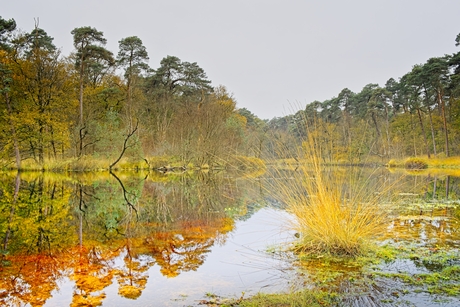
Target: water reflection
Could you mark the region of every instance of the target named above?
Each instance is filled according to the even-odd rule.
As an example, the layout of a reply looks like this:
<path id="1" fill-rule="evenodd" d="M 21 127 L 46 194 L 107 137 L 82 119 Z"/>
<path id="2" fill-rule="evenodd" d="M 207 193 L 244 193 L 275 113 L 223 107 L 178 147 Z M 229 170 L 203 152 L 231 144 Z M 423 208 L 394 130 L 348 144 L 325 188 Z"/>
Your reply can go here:
<path id="1" fill-rule="evenodd" d="M 251 194 L 247 183 L 245 189 L 240 188 L 236 180 L 222 175 L 204 174 L 189 176 L 166 177 L 160 174 L 101 174 L 92 178 L 74 178 L 52 174 L 33 173 L 15 174 L 3 173 L 1 180 L 1 205 L 0 228 L 3 241 L 0 277 L 0 304 L 8 306 L 20 306 L 26 304 L 41 306 L 52 296 L 52 292 L 59 289 L 59 282 L 67 279 L 74 282 L 71 306 L 96 306 L 101 304 L 106 297 L 105 289 L 114 283 L 118 284 L 118 295 L 132 300 L 140 297 L 148 282 L 148 269 L 154 265 L 159 266 L 161 274 L 167 277 L 175 277 L 184 272 L 195 271 L 202 265 L 213 246 L 223 244 L 234 226 L 234 221 L 227 212 L 244 212 L 248 210 L 237 209 L 257 200 L 258 194 Z"/>
<path id="2" fill-rule="evenodd" d="M 271 246 L 294 239 L 287 226 L 288 215 L 281 210 L 261 209 L 267 201 L 273 207 L 282 208 L 282 203 L 271 202 L 276 193 L 270 181 L 297 176 L 290 171 L 281 175 L 279 170 L 266 173 L 263 178 L 252 180 L 226 173 L 164 174 L 156 173 L 92 173 L 67 175 L 42 173 L 0 173 L 0 234 L 2 241 L 0 276 L 0 306 L 75 306 L 120 305 L 127 302 L 146 305 L 156 300 L 164 305 L 178 306 L 194 304 L 197 298 L 209 291 L 222 291 L 221 295 L 240 296 L 242 291 L 279 290 L 288 287 L 292 273 L 291 264 L 265 252 Z M 354 184 L 370 181 L 369 187 L 392 187 L 386 199 L 391 205 L 392 220 L 384 239 L 396 242 L 415 241 L 426 246 L 446 245 L 458 246 L 458 223 L 460 216 L 458 197 L 460 191 L 459 178 L 453 175 L 392 173 L 385 169 L 370 169 L 364 171 Z M 334 176 L 349 176 L 347 168 L 330 173 Z M 370 189 L 365 193 L 374 193 L 378 191 Z"/>

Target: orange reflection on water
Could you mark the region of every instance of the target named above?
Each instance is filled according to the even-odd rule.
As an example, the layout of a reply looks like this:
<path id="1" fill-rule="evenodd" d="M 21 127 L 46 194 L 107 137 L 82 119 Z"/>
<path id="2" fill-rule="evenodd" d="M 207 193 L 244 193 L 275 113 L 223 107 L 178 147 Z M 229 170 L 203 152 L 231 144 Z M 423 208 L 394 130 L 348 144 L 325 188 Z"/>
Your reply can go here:
<path id="1" fill-rule="evenodd" d="M 154 228 L 145 236 L 125 239 L 114 242 L 109 246 L 97 245 L 87 245 L 71 247 L 57 251 L 49 250 L 45 253 L 25 255 L 20 253 L 13 255 L 3 255 L 0 270 L 0 305 L 11 306 L 20 306 L 27 304 L 34 306 L 43 306 L 52 295 L 53 290 L 59 290 L 59 281 L 67 278 L 74 282 L 71 306 L 101 306 L 106 296 L 104 290 L 116 280 L 118 284 L 118 294 L 124 298 L 135 299 L 139 297 L 146 286 L 148 279 L 148 269 L 155 264 L 161 266 L 160 272 L 167 277 L 174 277 L 185 271 L 195 270 L 204 262 L 206 255 L 214 244 L 221 244 L 225 242 L 226 234 L 233 229 L 233 220 L 228 218 L 218 218 L 216 219 L 181 222 L 174 227 L 159 230 Z"/>

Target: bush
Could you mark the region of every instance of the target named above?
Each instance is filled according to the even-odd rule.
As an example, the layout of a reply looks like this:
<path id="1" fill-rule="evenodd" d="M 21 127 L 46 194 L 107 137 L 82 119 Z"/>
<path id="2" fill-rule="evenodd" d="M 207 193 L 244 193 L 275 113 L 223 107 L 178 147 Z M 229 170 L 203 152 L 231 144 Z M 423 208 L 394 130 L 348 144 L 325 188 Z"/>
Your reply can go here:
<path id="1" fill-rule="evenodd" d="M 387 167 L 394 168 L 398 167 L 402 167 L 403 165 L 404 164 L 399 161 L 394 159 L 392 159 L 387 163 Z"/>
<path id="2" fill-rule="evenodd" d="M 416 158 L 410 158 L 406 160 L 405 164 L 405 168 L 408 169 L 424 169 L 428 168 L 428 164 L 424 159 L 415 157 Z"/>

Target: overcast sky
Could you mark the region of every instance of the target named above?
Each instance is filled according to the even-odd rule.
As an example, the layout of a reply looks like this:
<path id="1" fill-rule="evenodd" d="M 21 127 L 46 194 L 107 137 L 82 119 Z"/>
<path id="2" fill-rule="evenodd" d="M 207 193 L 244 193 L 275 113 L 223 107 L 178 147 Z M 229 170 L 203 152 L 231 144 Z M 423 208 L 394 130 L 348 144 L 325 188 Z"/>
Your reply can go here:
<path id="1" fill-rule="evenodd" d="M 102 31 L 108 41 L 107 48 L 117 55 L 119 40 L 129 36 L 139 36 L 148 50 L 151 68 L 157 69 L 162 58 L 168 55 L 178 56 L 182 61 L 195 62 L 203 68 L 214 86 L 223 85 L 235 96 L 239 108 L 247 108 L 261 118 L 266 119 L 287 115 L 315 100 L 322 101 L 336 96 L 344 87 L 358 93 L 367 83 L 377 83 L 382 86 L 391 77 L 397 79 L 410 70 L 414 64 L 423 63 L 430 58 L 460 51 L 460 47 L 455 47 L 455 38 L 460 32 L 460 0 L 454 0 L 283 0 L 129 0 L 80 0 L 76 1 L 54 0 L 16 0 L 1 4 L 0 15 L 5 19 L 15 18 L 19 28 L 29 33 L 34 27 L 34 18 L 39 18 L 39 26 L 54 38 L 54 42 L 66 56 L 73 50 L 71 30 L 77 27 L 90 26 Z"/>

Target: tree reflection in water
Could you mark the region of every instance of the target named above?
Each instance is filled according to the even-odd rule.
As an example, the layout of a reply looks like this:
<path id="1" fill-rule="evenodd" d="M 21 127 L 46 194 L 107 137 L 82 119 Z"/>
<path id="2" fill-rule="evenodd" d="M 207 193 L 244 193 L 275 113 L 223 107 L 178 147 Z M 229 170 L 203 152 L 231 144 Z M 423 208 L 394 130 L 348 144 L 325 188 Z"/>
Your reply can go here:
<path id="1" fill-rule="evenodd" d="M 0 234 L 3 240 L 0 273 L 0 304 L 7 306 L 18 306 L 26 304 L 41 306 L 49 299 L 61 280 L 68 278 L 74 282 L 71 306 L 100 306 L 106 296 L 104 290 L 114 282 L 118 283 L 118 292 L 120 296 L 131 299 L 137 299 L 146 287 L 149 267 L 158 265 L 162 274 L 168 277 L 174 277 L 185 271 L 195 270 L 205 261 L 206 255 L 213 245 L 225 242 L 226 236 L 233 228 L 233 220 L 226 215 L 225 209 L 249 203 L 248 195 L 244 189 L 236 187 L 235 180 L 209 174 L 201 174 L 197 176 L 168 176 L 157 174 L 100 174 L 94 177 L 72 178 L 56 174 L 31 173 L 19 174 L 9 174 L 3 173 L 0 184 L 1 193 L 0 208 Z"/>

